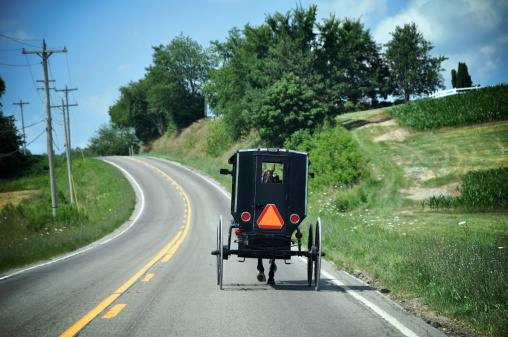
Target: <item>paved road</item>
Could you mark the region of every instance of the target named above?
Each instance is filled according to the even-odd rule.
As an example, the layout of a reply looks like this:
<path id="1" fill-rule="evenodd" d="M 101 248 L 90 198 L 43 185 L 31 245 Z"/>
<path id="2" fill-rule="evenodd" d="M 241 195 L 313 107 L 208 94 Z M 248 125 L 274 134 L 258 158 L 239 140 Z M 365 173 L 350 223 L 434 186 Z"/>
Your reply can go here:
<path id="1" fill-rule="evenodd" d="M 238 263 L 235 256 L 224 262 L 224 290 L 218 290 L 216 274 L 216 258 L 209 253 L 216 247 L 216 228 L 220 215 L 229 223 L 229 194 L 208 178 L 191 169 L 161 159 L 146 157 L 109 157 L 104 160 L 122 169 L 137 191 L 137 207 L 131 219 L 113 234 L 72 254 L 0 276 L 0 336 L 290 336 L 443 336 L 440 332 L 409 314 L 382 295 L 345 273 L 336 271 L 325 261 L 321 281 L 321 290 L 317 292 L 306 286 L 306 262 L 294 257 L 290 266 L 279 262 L 275 286 L 256 282 L 256 260 Z"/>

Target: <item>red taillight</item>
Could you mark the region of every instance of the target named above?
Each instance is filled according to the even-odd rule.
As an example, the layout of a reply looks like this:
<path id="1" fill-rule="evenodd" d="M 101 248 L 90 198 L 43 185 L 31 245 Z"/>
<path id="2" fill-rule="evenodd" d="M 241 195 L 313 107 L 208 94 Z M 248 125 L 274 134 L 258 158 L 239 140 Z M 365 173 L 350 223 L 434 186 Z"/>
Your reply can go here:
<path id="1" fill-rule="evenodd" d="M 243 212 L 241 215 L 242 220 L 246 222 L 250 220 L 251 218 L 251 217 L 250 213 L 247 212 Z"/>
<path id="2" fill-rule="evenodd" d="M 237 229 L 236 228 L 235 233 L 237 236 L 241 236 L 242 234 L 242 230 L 241 229 Z"/>
<path id="3" fill-rule="evenodd" d="M 290 221 L 294 224 L 296 224 L 300 221 L 300 217 L 296 214 L 292 214 L 290 217 Z"/>
<path id="4" fill-rule="evenodd" d="M 301 232 L 297 232 L 295 235 L 297 239 L 301 239 L 303 235 Z"/>

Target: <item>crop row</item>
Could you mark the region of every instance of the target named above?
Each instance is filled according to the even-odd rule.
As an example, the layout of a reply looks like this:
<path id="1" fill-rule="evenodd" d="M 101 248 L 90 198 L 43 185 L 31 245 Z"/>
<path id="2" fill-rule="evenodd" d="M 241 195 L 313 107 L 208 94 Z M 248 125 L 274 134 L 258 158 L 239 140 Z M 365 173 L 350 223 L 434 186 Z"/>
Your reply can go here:
<path id="1" fill-rule="evenodd" d="M 477 90 L 471 90 L 467 92 L 435 99 L 429 98 L 419 100 L 395 107 L 389 111 L 393 118 L 397 118 L 404 126 L 418 131 L 422 131 L 438 129 L 444 127 L 454 127 L 472 125 L 488 122 L 504 120 L 508 120 L 508 84 L 501 84 L 493 87 L 488 87 Z"/>
<path id="2" fill-rule="evenodd" d="M 503 168 L 480 171 L 473 171 L 469 172 L 464 176 L 462 184 L 460 188 L 460 196 L 456 197 L 441 196 L 431 197 L 428 201 L 424 201 L 423 206 L 427 206 L 433 209 L 457 209 L 459 208 L 480 210 L 497 209 L 508 209 L 508 191 L 506 187 L 508 184 L 508 166 Z"/>

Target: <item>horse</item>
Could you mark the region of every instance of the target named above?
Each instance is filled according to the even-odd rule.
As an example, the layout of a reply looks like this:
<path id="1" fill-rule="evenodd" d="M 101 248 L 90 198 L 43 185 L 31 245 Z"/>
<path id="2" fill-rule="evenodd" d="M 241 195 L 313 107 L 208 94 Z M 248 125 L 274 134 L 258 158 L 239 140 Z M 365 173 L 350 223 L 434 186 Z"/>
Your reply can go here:
<path id="1" fill-rule="evenodd" d="M 275 167 L 275 163 L 272 168 L 262 171 L 261 179 L 262 183 L 276 183 L 278 179 L 274 175 Z M 269 276 L 267 284 L 275 284 L 274 277 L 277 267 L 275 263 L 275 259 L 270 259 L 269 261 L 270 267 L 269 272 Z M 258 273 L 257 278 L 259 282 L 263 282 L 267 280 L 264 273 L 264 266 L 263 268 L 262 258 L 258 258 L 258 262 L 257 267 Z"/>

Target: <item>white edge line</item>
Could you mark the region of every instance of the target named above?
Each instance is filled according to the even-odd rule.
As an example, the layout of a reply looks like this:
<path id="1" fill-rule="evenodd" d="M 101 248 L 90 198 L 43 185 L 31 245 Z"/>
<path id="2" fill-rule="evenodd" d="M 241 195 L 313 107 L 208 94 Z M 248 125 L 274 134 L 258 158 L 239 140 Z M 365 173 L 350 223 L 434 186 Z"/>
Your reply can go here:
<path id="1" fill-rule="evenodd" d="M 366 306 L 377 314 L 408 337 L 418 337 L 418 335 L 416 334 L 395 318 L 379 307 L 358 293 L 354 291 L 343 283 L 335 278 L 335 277 L 322 269 L 321 274 L 330 280 L 332 283 L 341 288 L 347 293 Z M 303 262 L 307 262 L 307 259 L 299 257 Z"/>
<path id="2" fill-rule="evenodd" d="M 145 199 L 144 194 L 142 190 L 137 182 L 126 170 L 115 164 L 102 158 L 103 161 L 108 163 L 116 167 L 122 171 L 126 176 L 131 179 L 139 190 L 141 194 L 141 207 L 139 213 L 129 226 L 119 233 L 113 237 L 100 243 L 92 243 L 87 247 L 72 253 L 66 255 L 31 267 L 25 268 L 10 274 L 0 277 L 0 281 L 2 281 L 9 278 L 20 274 L 24 272 L 55 263 L 72 257 L 81 254 L 98 246 L 106 243 L 111 241 L 115 239 L 124 233 L 128 230 L 136 223 L 140 216 L 143 212 L 145 203 Z"/>
<path id="3" fill-rule="evenodd" d="M 366 299 L 358 293 L 353 291 L 347 286 L 343 283 L 338 280 L 326 271 L 322 270 L 321 274 L 330 279 L 332 283 L 341 288 L 346 292 L 365 305 L 388 322 L 389 323 L 403 333 L 406 337 L 417 337 L 419 336 L 409 329 L 395 318 L 382 309 Z M 172 161 L 155 157 L 151 157 L 151 158 L 165 161 L 170 163 L 184 168 L 190 171 L 199 176 L 213 185 L 223 193 L 229 198 L 231 197 L 224 190 L 222 187 L 218 186 L 216 182 L 212 180 L 195 170 L 190 169 L 185 165 Z M 300 258 L 302 261 L 306 262 L 306 259 Z"/>

